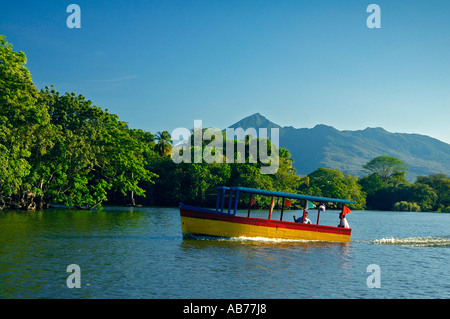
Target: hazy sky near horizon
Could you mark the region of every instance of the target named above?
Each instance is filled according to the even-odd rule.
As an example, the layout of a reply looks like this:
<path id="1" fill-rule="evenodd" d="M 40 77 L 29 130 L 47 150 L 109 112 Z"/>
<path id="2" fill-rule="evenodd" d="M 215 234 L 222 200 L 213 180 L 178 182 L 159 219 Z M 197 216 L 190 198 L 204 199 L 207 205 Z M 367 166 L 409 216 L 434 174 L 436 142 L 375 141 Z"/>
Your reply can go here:
<path id="1" fill-rule="evenodd" d="M 280 126 L 311 127 L 325 123 L 340 130 L 357 130 L 369 127 L 382 127 L 391 132 L 414 133 L 429 135 L 450 144 L 450 0 L 379 0 L 257 1 L 242 0 L 124 1 L 48 1 L 19 1 L 2 2 L 0 13 L 0 33 L 5 35 L 16 51 L 25 51 L 35 85 L 40 89 L 53 84 L 58 91 L 82 94 L 95 104 L 116 114 L 131 127 L 154 132 L 182 127 L 191 128 L 195 119 L 203 120 L 203 125 L 224 128 L 257 111 Z M 81 7 L 81 29 L 68 29 L 66 7 L 73 2 Z M 381 7 L 381 29 L 368 29 L 366 7 L 373 2 Z"/>

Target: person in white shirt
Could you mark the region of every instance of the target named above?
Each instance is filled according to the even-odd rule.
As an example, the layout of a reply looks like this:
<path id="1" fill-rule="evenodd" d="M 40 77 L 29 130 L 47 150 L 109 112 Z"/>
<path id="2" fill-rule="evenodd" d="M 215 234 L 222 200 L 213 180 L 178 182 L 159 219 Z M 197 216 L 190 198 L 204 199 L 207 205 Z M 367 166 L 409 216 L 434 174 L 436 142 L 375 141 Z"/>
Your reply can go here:
<path id="1" fill-rule="evenodd" d="M 346 219 L 344 214 L 344 216 L 342 216 L 342 213 L 339 214 L 340 220 L 340 225 L 339 223 L 338 227 L 350 228 L 349 225 L 349 224 Z"/>

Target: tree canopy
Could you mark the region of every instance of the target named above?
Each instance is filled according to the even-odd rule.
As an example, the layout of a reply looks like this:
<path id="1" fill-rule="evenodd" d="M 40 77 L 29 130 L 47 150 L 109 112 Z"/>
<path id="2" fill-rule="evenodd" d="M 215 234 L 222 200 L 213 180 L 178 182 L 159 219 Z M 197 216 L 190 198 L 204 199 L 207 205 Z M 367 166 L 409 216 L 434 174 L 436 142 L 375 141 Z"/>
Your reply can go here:
<path id="1" fill-rule="evenodd" d="M 152 182 L 152 178 L 157 177 L 146 166 L 148 154 L 155 152 L 145 140 L 145 134 L 131 130 L 113 114 L 94 105 L 83 96 L 72 93 L 61 94 L 52 88 L 47 88 L 39 92 L 33 84 L 30 73 L 25 66 L 26 58 L 23 52 L 14 52 L 11 45 L 1 35 L 0 45 L 0 164 L 0 207 L 31 209 L 44 207 L 46 202 L 60 203 L 81 208 L 93 208 L 106 201 L 108 190 L 118 190 L 124 194 L 130 190 L 143 197 L 145 191 L 138 185 L 140 181 Z"/>
<path id="2" fill-rule="evenodd" d="M 378 175 L 384 182 L 388 182 L 393 179 L 400 178 L 404 177 L 405 171 L 406 173 L 407 168 L 403 162 L 399 159 L 394 157 L 382 155 L 371 160 L 362 167 L 367 172 Z"/>
<path id="3" fill-rule="evenodd" d="M 358 184 L 358 179 L 359 178 L 344 174 L 337 170 L 325 168 L 320 168 L 307 176 L 309 179 L 309 185 L 303 187 L 302 193 L 319 196 L 353 200 L 357 202 L 354 204 L 348 204 L 349 207 L 355 209 L 363 209 L 366 203 L 365 198 L 365 194 L 361 190 L 362 186 Z"/>
<path id="4" fill-rule="evenodd" d="M 405 180 L 405 172 L 406 168 L 402 161 L 396 158 L 387 156 L 381 156 L 373 159 L 363 166 L 366 171 L 370 173 L 359 181 L 363 191 L 367 193 L 367 208 L 373 209 L 388 210 L 427 211 L 450 211 L 450 179 L 444 174 L 432 174 L 428 177 L 424 176 L 418 176 L 415 183 L 410 183 Z"/>

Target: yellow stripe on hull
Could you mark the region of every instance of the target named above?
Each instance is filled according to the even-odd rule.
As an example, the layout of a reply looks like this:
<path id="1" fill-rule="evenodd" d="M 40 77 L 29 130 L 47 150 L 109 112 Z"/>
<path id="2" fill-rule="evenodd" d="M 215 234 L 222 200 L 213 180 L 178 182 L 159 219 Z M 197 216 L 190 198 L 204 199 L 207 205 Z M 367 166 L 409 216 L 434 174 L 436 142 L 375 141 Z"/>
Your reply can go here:
<path id="1" fill-rule="evenodd" d="M 350 242 L 350 235 L 315 231 L 292 229 L 280 227 L 271 227 L 239 223 L 215 220 L 188 217 L 182 216 L 181 219 L 183 235 L 203 235 L 225 237 L 259 237 L 293 240 L 331 241 L 332 242 Z"/>

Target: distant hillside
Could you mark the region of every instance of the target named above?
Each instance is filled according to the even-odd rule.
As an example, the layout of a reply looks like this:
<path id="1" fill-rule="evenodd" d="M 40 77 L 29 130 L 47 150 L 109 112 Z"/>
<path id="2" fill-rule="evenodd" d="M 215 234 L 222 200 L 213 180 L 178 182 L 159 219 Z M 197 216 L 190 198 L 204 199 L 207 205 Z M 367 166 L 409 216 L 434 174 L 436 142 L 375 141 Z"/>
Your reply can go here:
<path id="1" fill-rule="evenodd" d="M 394 156 L 405 162 L 409 169 L 407 179 L 414 182 L 417 175 L 427 175 L 435 173 L 442 173 L 450 175 L 450 145 L 439 140 L 424 135 L 388 132 L 382 128 L 368 128 L 356 131 L 340 131 L 330 126 L 318 125 L 310 129 L 306 128 L 282 127 L 270 121 L 260 114 L 256 113 L 228 127 L 234 128 L 239 127 L 246 129 L 250 127 L 259 128 L 280 128 L 280 146 L 288 149 L 291 153 L 297 173 L 301 175 L 306 175 L 321 167 L 337 169 L 345 173 L 353 175 L 363 175 L 362 166 L 373 158 L 382 155 Z"/>

